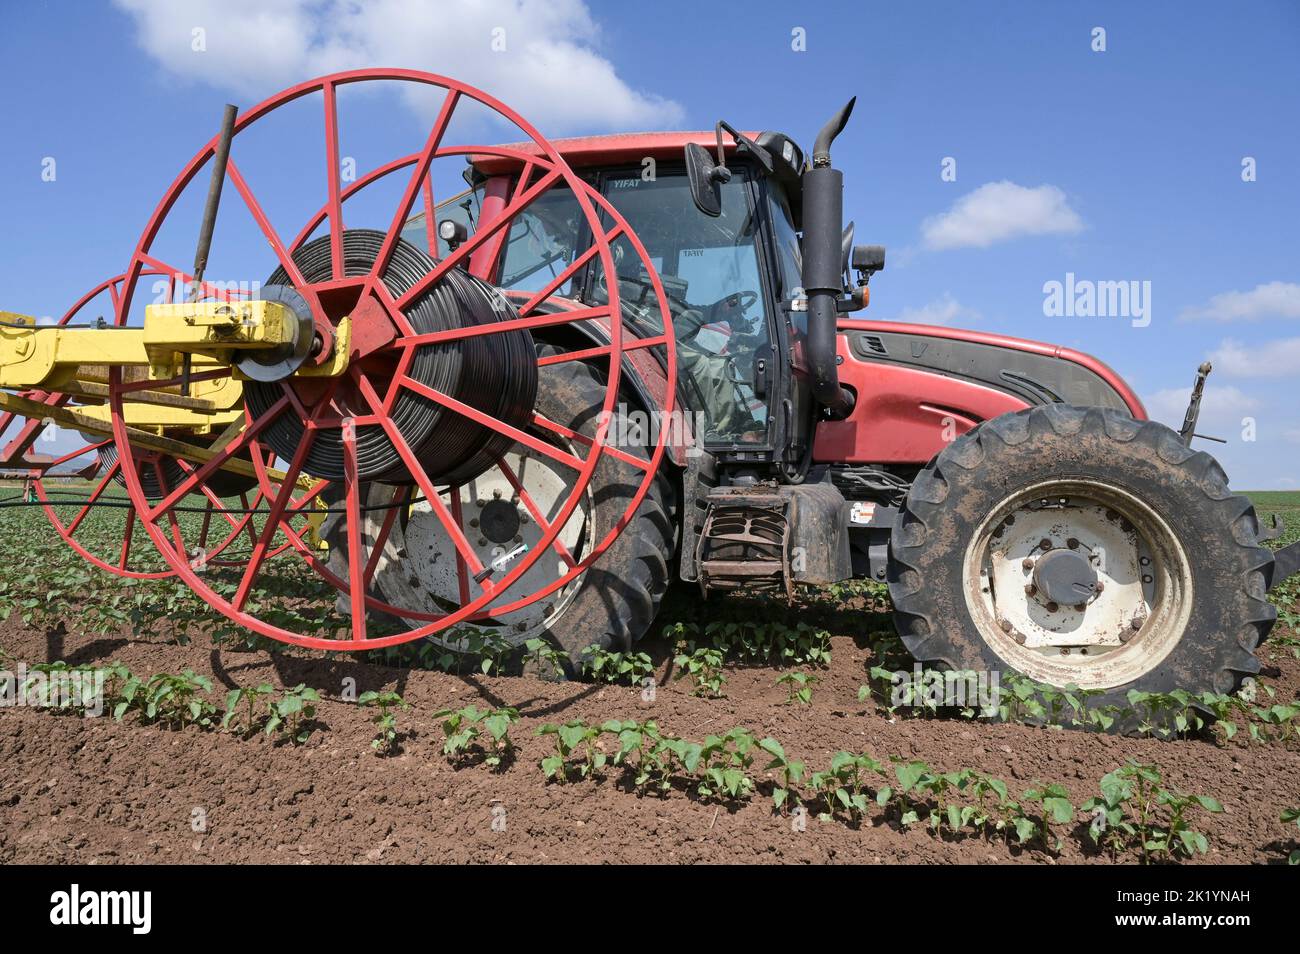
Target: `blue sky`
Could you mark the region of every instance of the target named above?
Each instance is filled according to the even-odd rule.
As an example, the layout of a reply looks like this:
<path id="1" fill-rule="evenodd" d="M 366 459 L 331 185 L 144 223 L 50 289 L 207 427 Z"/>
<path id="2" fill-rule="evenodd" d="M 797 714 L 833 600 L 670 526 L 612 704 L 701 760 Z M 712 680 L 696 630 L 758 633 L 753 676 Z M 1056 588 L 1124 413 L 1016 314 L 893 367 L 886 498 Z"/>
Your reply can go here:
<path id="1" fill-rule="evenodd" d="M 57 314 L 86 288 L 124 268 L 150 210 L 181 166 L 214 131 L 224 101 L 247 106 L 285 86 L 330 69 L 363 65 L 411 66 L 459 76 L 514 104 L 545 133 L 556 135 L 638 128 L 709 127 L 720 116 L 743 128 L 779 128 L 808 145 L 823 119 L 852 94 L 858 108 L 835 153 L 847 176 L 846 215 L 856 220 L 858 240 L 888 245 L 890 266 L 873 281 L 872 317 L 937 320 L 1056 342 L 1099 355 L 1129 379 L 1156 417 L 1176 425 L 1197 364 L 1216 358 L 1201 430 L 1230 439 L 1227 446 L 1206 444 L 1243 490 L 1300 486 L 1300 3 L 847 3 L 841 4 L 557 3 L 261 0 L 144 0 L 40 2 L 4 0 L 0 56 L 5 131 L 0 147 L 0 308 L 42 315 Z M 1150 323 L 1125 318 L 1045 316 L 1044 283 L 1078 280 L 1150 282 Z M 362 129 L 348 141 L 362 168 L 420 139 L 420 103 L 372 101 L 352 109 Z M 289 163 L 254 166 L 262 190 L 277 192 Z M 945 156 L 956 160 L 955 182 L 940 176 Z M 1256 181 L 1241 180 L 1244 157 L 1254 158 Z M 293 147 L 319 165 L 318 153 L 304 140 Z M 1105 29 L 1105 52 L 1093 50 L 1096 27 Z M 56 161 L 54 181 L 42 177 L 47 157 Z M 202 28 L 205 50 L 193 50 L 194 28 Z M 505 49 L 489 49 L 498 28 Z M 181 227 L 176 248 L 194 239 Z"/>

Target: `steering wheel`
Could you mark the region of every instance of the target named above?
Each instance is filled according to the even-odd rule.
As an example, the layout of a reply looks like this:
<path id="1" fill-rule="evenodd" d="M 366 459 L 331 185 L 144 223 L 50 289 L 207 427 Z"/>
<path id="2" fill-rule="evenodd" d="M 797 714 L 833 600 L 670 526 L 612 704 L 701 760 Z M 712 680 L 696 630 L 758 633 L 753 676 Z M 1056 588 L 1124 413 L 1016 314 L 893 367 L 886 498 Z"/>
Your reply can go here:
<path id="1" fill-rule="evenodd" d="M 751 290 L 742 290 L 722 297 L 706 307 L 706 314 L 710 315 L 710 320 L 717 320 L 716 316 L 720 312 L 734 311 L 742 315 L 759 300 L 758 292 Z"/>

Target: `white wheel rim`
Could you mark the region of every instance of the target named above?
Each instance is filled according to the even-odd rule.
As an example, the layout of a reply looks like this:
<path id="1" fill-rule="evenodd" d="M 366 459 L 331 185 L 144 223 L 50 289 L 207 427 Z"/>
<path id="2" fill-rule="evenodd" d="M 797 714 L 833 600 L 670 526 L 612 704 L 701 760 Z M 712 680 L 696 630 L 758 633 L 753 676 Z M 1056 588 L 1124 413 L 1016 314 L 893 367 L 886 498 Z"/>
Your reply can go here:
<path id="1" fill-rule="evenodd" d="M 963 562 L 963 587 L 968 610 L 982 638 L 1006 664 L 1029 678 L 1057 686 L 1073 685 L 1081 689 L 1109 689 L 1124 685 L 1154 670 L 1172 652 L 1186 629 L 1193 602 L 1191 570 L 1187 556 L 1170 527 L 1153 509 L 1127 491 L 1089 478 L 1065 478 L 1041 483 L 1008 496 L 990 513 L 973 536 Z M 1048 554 L 1055 564 L 1068 563 L 1078 573 L 1085 562 L 1101 589 L 1076 603 L 1049 598 L 1062 587 L 1040 587 Z"/>
<path id="2" fill-rule="evenodd" d="M 452 541 L 426 501 L 410 506 L 405 527 L 395 523 L 376 568 L 375 583 L 390 603 L 420 612 L 437 613 L 459 606 L 461 581 Z M 502 559 L 508 560 L 496 575 L 500 578 L 509 568 L 513 551 L 517 560 L 537 546 L 544 533 L 504 471 L 495 466 L 459 488 L 463 530 L 485 568 Z M 468 623 L 447 634 L 427 637 L 430 641 L 454 651 L 468 650 L 464 630 L 469 627 L 491 630 L 509 645 L 517 646 L 545 631 L 564 611 L 584 579 L 580 577 L 548 598 L 514 611 Z M 517 447 L 503 457 L 508 468 L 549 523 L 553 520 L 567 498 L 571 474 L 538 454 L 519 453 Z M 583 560 L 592 545 L 591 490 L 558 533 L 556 540 L 575 562 Z M 571 566 L 554 544 L 550 554 L 540 557 L 521 578 L 530 588 L 540 589 L 569 573 Z M 508 506 L 518 521 L 513 534 L 502 534 L 500 515 Z M 484 514 L 498 516 L 491 528 Z M 511 600 L 503 595 L 501 604 Z"/>

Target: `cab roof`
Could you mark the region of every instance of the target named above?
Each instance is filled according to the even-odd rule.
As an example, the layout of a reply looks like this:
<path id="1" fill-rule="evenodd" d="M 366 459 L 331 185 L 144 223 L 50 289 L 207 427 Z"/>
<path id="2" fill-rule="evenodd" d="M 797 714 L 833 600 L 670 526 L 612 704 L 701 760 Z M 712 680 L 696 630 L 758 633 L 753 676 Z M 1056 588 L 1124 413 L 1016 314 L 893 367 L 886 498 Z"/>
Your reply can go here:
<path id="1" fill-rule="evenodd" d="M 680 159 L 687 143 L 699 143 L 712 151 L 716 149 L 716 134 L 713 130 L 627 133 L 550 140 L 574 169 L 582 168 L 640 164 L 647 156 L 658 160 Z M 520 164 L 514 159 L 476 154 L 471 161 L 474 167 L 486 175 L 513 172 Z M 508 148 L 532 155 L 540 154 L 537 144 L 530 142 L 503 144 Z M 733 154 L 736 145 L 728 136 L 724 136 L 724 153 Z M 755 138 L 759 133 L 745 132 L 746 137 Z"/>

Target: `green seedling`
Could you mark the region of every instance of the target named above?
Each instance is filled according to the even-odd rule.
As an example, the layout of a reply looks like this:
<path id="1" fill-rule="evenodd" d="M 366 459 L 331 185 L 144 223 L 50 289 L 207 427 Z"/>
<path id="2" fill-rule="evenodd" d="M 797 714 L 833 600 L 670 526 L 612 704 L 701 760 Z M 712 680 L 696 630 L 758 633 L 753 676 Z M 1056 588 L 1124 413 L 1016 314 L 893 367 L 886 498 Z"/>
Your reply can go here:
<path id="1" fill-rule="evenodd" d="M 263 731 L 268 737 L 280 731 L 295 745 L 303 743 L 310 736 L 316 713 L 316 704 L 321 700 L 318 691 L 308 687 L 303 683 L 292 688 L 284 690 L 279 699 L 267 703 L 268 715 Z"/>
<path id="2" fill-rule="evenodd" d="M 822 801 L 823 811 L 818 814 L 821 819 L 830 820 L 838 812 L 843 812 L 853 821 L 858 820 L 868 812 L 871 803 L 883 790 L 887 802 L 891 791 L 888 786 L 880 786 L 874 796 L 866 783 L 872 776 L 887 777 L 885 766 L 866 753 L 856 755 L 846 751 L 839 751 L 833 756 L 829 770 L 811 774 L 809 782 L 810 787 Z"/>
<path id="3" fill-rule="evenodd" d="M 196 725 L 204 728 L 212 726 L 217 712 L 216 707 L 204 697 L 212 690 L 212 682 L 207 678 L 187 669 L 178 675 L 162 673 L 154 675 L 146 683 L 133 675 L 124 679 L 120 700 L 114 708 L 114 717 L 120 720 L 127 711 L 133 708 L 139 711 L 144 721 L 175 729 Z"/>
<path id="4" fill-rule="evenodd" d="M 653 720 L 644 722 L 609 720 L 600 727 L 602 733 L 613 733 L 618 739 L 619 745 L 613 758 L 614 764 L 626 766 L 632 770 L 634 783 L 640 792 L 653 788 L 664 794 L 672 789 L 676 766 L 680 763 L 689 775 L 694 772 L 699 760 L 701 747 L 674 737 L 663 735 Z"/>
<path id="5" fill-rule="evenodd" d="M 754 737 L 744 729 L 737 727 L 722 735 L 707 735 L 700 752 L 701 778 L 697 786 L 697 794 L 704 799 L 729 799 L 733 801 L 746 800 L 752 796 L 754 789 L 754 782 L 748 771 L 754 759 L 751 753 L 756 744 Z"/>
<path id="6" fill-rule="evenodd" d="M 597 745 L 601 734 L 601 728 L 589 726 L 580 720 L 573 720 L 562 725 L 547 723 L 538 728 L 535 734 L 539 736 L 553 736 L 555 741 L 555 753 L 540 760 L 540 765 L 547 780 L 567 781 L 575 770 L 581 778 L 587 778 L 604 768 L 608 760 L 607 754 Z"/>
<path id="7" fill-rule="evenodd" d="M 777 774 L 772 793 L 775 811 L 781 811 L 790 803 L 799 804 L 801 801 L 797 787 L 804 776 L 805 767 L 803 762 L 789 759 L 782 745 L 773 737 L 765 737 L 758 744 L 761 749 L 773 758 L 765 767 L 768 771 L 775 769 Z"/>
<path id="8" fill-rule="evenodd" d="M 722 670 L 723 660 L 722 651 L 716 648 L 708 647 L 697 648 L 689 652 L 683 646 L 674 659 L 674 664 L 678 669 L 676 679 L 691 677 L 695 684 L 694 695 L 710 698 L 720 698 L 725 680 Z"/>
<path id="9" fill-rule="evenodd" d="M 371 741 L 371 746 L 379 755 L 389 755 L 395 750 L 398 738 L 396 710 L 411 708 L 400 694 L 392 690 L 380 691 L 371 690 L 362 694 L 357 700 L 358 706 L 374 708 L 378 710 L 372 720 L 378 728 L 377 736 Z"/>
<path id="10" fill-rule="evenodd" d="M 1222 805 L 1212 797 L 1186 794 L 1176 789 L 1163 787 L 1161 773 L 1153 766 L 1131 762 L 1105 775 L 1099 784 L 1101 795 L 1085 802 L 1080 810 L 1093 816 L 1088 832 L 1093 841 L 1108 848 L 1114 856 L 1135 846 L 1140 850 L 1143 863 L 1148 863 L 1154 855 L 1172 859 L 1180 853 L 1187 857 L 1208 852 L 1208 837 L 1191 827 L 1187 819 L 1189 810 L 1197 808 L 1213 813 L 1223 812 Z"/>
<path id="11" fill-rule="evenodd" d="M 500 770 L 513 756 L 514 749 L 508 733 L 510 726 L 518 721 L 518 711 L 511 707 L 481 711 L 471 704 L 459 710 L 444 709 L 434 714 L 434 718 L 441 719 L 445 739 L 442 751 L 452 763 L 461 761 L 476 750 L 484 753 L 483 763 Z M 482 730 L 486 730 L 489 743 L 484 747 Z"/>
<path id="12" fill-rule="evenodd" d="M 583 671 L 594 680 L 609 683 L 619 683 L 635 686 L 640 686 L 655 673 L 655 668 L 653 662 L 647 653 L 612 652 L 594 644 L 583 652 Z"/>
<path id="13" fill-rule="evenodd" d="M 1300 828 L 1300 807 L 1284 809 L 1281 813 L 1280 820 L 1284 823 L 1294 823 L 1299 830 Z M 1300 865 L 1300 843 L 1296 848 L 1291 851 L 1288 857 L 1288 864 L 1292 866 Z"/>
<path id="14" fill-rule="evenodd" d="M 568 659 L 567 655 L 558 649 L 547 640 L 539 638 L 529 638 L 524 645 L 526 654 L 538 672 L 563 676 Z"/>
<path id="15" fill-rule="evenodd" d="M 796 704 L 807 705 L 811 703 L 814 685 L 820 681 L 816 675 L 802 672 L 788 672 L 776 679 L 776 686 L 787 685 L 787 704 Z"/>
<path id="16" fill-rule="evenodd" d="M 1062 785 L 1055 783 L 1027 790 L 1022 795 L 1023 800 L 1041 805 L 1040 824 L 1038 833 L 1044 846 L 1054 853 L 1059 853 L 1062 843 L 1052 830 L 1052 824 L 1066 824 L 1074 819 L 1075 811 L 1068 792 Z M 1025 843 L 1023 836 L 1020 843 Z"/>
<path id="17" fill-rule="evenodd" d="M 225 699 L 225 711 L 220 724 L 221 729 L 227 731 L 239 731 L 245 734 L 253 732 L 263 720 L 269 718 L 269 711 L 259 714 L 261 703 L 275 691 L 272 685 L 264 683 L 255 687 L 241 687 L 230 690 Z M 241 706 L 244 712 L 242 724 L 238 721 Z"/>

